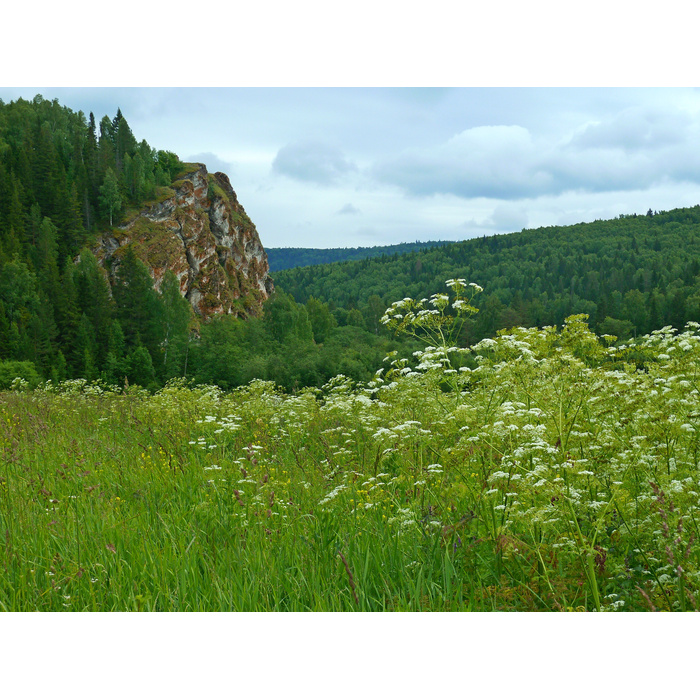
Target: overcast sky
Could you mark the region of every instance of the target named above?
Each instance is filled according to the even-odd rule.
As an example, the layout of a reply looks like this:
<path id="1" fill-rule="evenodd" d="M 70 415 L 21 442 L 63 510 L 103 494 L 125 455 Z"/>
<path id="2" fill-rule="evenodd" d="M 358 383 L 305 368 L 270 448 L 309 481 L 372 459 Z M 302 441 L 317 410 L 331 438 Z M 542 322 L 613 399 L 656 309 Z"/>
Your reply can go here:
<path id="1" fill-rule="evenodd" d="M 0 97 L 7 102 L 21 96 L 29 100 L 37 93 L 97 118 L 114 115 L 119 106 L 138 139 L 145 139 L 155 148 L 175 151 L 183 160 L 204 162 L 211 172 L 220 170 L 228 174 L 240 201 L 256 225 L 265 247 L 353 247 L 433 240 L 456 240 L 535 227 L 571 223 L 700 204 L 700 93 L 697 89 L 473 88 L 1 88 Z"/>

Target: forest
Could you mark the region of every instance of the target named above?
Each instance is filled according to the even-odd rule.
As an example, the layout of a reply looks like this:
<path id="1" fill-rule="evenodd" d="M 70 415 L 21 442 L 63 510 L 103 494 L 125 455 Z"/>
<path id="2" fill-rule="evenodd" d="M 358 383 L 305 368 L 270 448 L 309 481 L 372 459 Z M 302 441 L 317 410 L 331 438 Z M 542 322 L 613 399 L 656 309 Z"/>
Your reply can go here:
<path id="1" fill-rule="evenodd" d="M 347 248 L 266 248 L 271 272 L 297 267 L 303 267 L 350 260 L 359 260 L 367 258 L 387 256 L 423 250 L 432 247 L 446 245 L 446 241 L 433 241 L 417 242 L 382 246 Z"/>
<path id="2" fill-rule="evenodd" d="M 177 351 L 165 352 L 164 343 L 175 328 L 189 323 L 189 305 L 182 299 L 172 276 L 158 295 L 143 265 L 131 254 L 113 291 L 88 247 L 97 231 L 118 222 L 122 214 L 156 196 L 183 167 L 175 153 L 153 150 L 145 140 L 138 143 L 120 110 L 112 120 L 104 116 L 97 127 L 93 113 L 88 117 L 38 95 L 34 100 L 0 104 L 0 361 L 0 385 L 6 385 L 8 375 L 15 373 L 31 382 L 79 377 L 122 380 L 127 373 L 144 385 L 156 379 L 152 360 L 155 356 L 161 376 L 170 372 Z"/>
<path id="3" fill-rule="evenodd" d="M 485 287 L 478 320 L 465 329 L 465 342 L 475 342 L 507 327 L 559 325 L 571 314 L 586 313 L 594 330 L 626 339 L 668 325 L 681 329 L 686 321 L 700 317 L 700 206 L 669 211 L 629 215 L 570 226 L 551 227 L 467 240 L 433 249 L 382 258 L 279 271 L 274 276 L 276 285 L 294 296 L 302 304 L 312 297 L 328 304 L 341 323 L 352 309 L 360 312 L 369 326 L 378 310 L 403 297 L 428 297 L 448 278 L 465 277 Z"/>
<path id="4" fill-rule="evenodd" d="M 559 326 L 572 314 L 587 314 L 590 326 L 597 334 L 616 336 L 620 343 L 669 325 L 679 329 L 700 316 L 700 207 L 621 215 L 617 219 L 532 230 L 449 243 L 415 243 L 386 247 L 330 250 L 280 249 L 280 266 L 342 256 L 344 260 L 275 271 L 273 277 L 276 291 L 266 303 L 262 316 L 248 318 L 218 317 L 202 322 L 180 296 L 174 276 L 168 275 L 159 292 L 138 257 L 131 252 L 119 269 L 113 289 L 89 248 L 98 233 L 114 226 L 145 203 L 159 197 L 186 166 L 173 152 L 152 149 L 145 141 L 137 141 L 122 112 L 99 120 L 40 97 L 0 105 L 0 387 L 6 387 L 19 375 L 31 384 L 81 378 L 123 386 L 125 381 L 155 390 L 177 377 L 230 389 L 256 379 L 269 380 L 288 391 L 323 384 L 338 374 L 366 382 L 389 351 L 409 356 L 418 349 L 413 339 L 396 336 L 379 321 L 390 304 L 403 297 L 426 298 L 450 278 L 472 279 L 484 288 L 477 315 L 464 324 L 457 342 L 466 346 L 492 336 L 501 328 Z"/>

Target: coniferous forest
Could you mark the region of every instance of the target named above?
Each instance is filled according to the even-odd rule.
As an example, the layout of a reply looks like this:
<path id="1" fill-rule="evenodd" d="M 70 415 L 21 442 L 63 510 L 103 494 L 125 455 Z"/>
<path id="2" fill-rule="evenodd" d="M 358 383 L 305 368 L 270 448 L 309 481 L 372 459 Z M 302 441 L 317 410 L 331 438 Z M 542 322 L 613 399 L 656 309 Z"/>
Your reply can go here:
<path id="1" fill-rule="evenodd" d="M 149 276 L 133 255 L 128 257 L 113 291 L 88 248 L 97 231 L 118 222 L 123 212 L 155 197 L 158 189 L 168 185 L 182 166 L 174 153 L 153 150 L 145 141 L 138 142 L 120 111 L 111 119 L 104 116 L 97 126 L 93 113 L 89 117 L 37 96 L 32 102 L 21 100 L 0 106 L 0 360 L 0 385 L 6 385 L 9 375 L 16 372 L 29 380 L 74 378 L 122 380 L 127 373 L 144 385 L 156 380 L 153 358 L 161 378 L 170 371 L 160 348 L 167 332 L 167 320 L 188 311 L 173 294 L 172 280 L 161 295 L 155 293 Z"/>
<path id="2" fill-rule="evenodd" d="M 348 248 L 315 249 L 311 248 L 266 248 L 271 272 L 295 268 L 352 260 L 360 260 L 368 258 L 388 256 L 422 250 L 436 246 L 446 245 L 447 241 L 435 241 L 417 242 L 383 246 Z"/>

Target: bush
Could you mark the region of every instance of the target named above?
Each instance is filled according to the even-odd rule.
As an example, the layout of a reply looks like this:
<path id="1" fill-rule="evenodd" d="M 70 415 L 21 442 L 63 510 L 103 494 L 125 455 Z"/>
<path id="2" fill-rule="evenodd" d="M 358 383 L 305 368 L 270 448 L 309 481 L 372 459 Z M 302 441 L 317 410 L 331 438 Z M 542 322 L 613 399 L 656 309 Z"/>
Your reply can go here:
<path id="1" fill-rule="evenodd" d="M 34 364 L 28 361 L 0 361 L 0 390 L 9 390 L 12 386 L 15 379 L 19 378 L 25 381 L 29 388 L 33 389 L 41 382 L 41 378 Z"/>

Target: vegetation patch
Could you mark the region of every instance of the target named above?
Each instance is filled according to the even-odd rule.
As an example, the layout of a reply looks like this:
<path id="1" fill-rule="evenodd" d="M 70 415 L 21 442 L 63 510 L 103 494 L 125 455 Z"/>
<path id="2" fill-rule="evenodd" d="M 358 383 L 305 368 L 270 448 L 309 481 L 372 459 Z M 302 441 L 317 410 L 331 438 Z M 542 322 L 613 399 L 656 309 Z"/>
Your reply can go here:
<path id="1" fill-rule="evenodd" d="M 590 332 L 583 317 L 571 317 L 562 328 L 514 329 L 465 349 L 450 344 L 451 336 L 472 313 L 474 288 L 453 279 L 449 291 L 421 302 L 407 298 L 389 308 L 383 321 L 432 343 L 417 353 L 417 367 L 393 355 L 367 384 L 356 384 L 341 375 L 317 389 L 288 394 L 259 379 L 230 392 L 177 380 L 153 395 L 136 388 L 118 389 L 78 380 L 0 395 L 3 465 L 0 492 L 7 546 L 1 549 L 0 605 L 6 610 L 477 611 L 697 611 L 700 592 L 700 533 L 698 529 L 698 391 L 696 376 L 700 353 L 700 324 L 692 324 L 681 334 L 665 328 L 640 340 L 640 347 L 653 361 L 645 372 L 628 363 L 611 370 L 609 362 L 620 362 L 620 348 Z M 235 372 L 245 369 L 243 335 L 222 360 Z"/>
<path id="2" fill-rule="evenodd" d="M 225 203 L 230 205 L 230 201 L 227 194 L 220 186 L 217 182 L 216 178 L 212 174 L 208 174 L 208 188 L 209 186 L 208 197 L 211 202 L 212 201 L 217 198 L 223 200 Z"/>

